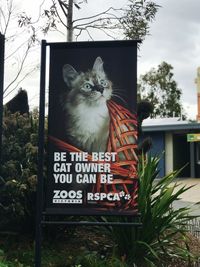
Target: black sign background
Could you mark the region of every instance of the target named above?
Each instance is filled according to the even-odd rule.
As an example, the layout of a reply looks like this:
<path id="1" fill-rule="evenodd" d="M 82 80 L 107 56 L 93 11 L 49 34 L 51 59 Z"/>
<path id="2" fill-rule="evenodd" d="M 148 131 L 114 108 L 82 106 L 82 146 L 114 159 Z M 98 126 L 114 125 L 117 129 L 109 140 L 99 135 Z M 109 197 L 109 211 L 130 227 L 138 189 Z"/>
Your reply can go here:
<path id="1" fill-rule="evenodd" d="M 65 119 L 62 107 L 61 108 L 60 99 L 63 93 L 66 89 L 66 85 L 63 79 L 62 69 L 65 64 L 70 64 L 78 71 L 86 71 L 92 67 L 96 58 L 100 56 L 104 63 L 104 69 L 107 74 L 108 78 L 112 81 L 114 86 L 122 91 L 124 96 L 124 100 L 128 103 L 128 107 L 133 113 L 136 109 L 136 96 L 137 92 L 136 88 L 137 60 L 137 41 L 108 41 L 106 42 L 97 42 L 57 43 L 50 45 L 50 61 L 49 84 L 49 105 L 48 128 L 48 134 L 61 140 L 65 141 L 64 121 Z M 69 185 L 65 184 L 55 184 L 53 176 L 53 155 L 54 151 L 61 151 L 53 143 L 49 142 L 48 145 L 48 173 L 46 199 L 46 212 L 58 214 L 81 214 L 85 215 L 96 214 L 123 214 L 123 213 L 123 211 L 114 210 L 110 209 L 106 211 L 98 211 L 89 205 L 79 204 L 63 204 L 53 203 L 54 190 L 68 190 Z M 119 101 L 120 105 L 124 103 Z M 124 214 L 128 214 L 125 210 Z"/>

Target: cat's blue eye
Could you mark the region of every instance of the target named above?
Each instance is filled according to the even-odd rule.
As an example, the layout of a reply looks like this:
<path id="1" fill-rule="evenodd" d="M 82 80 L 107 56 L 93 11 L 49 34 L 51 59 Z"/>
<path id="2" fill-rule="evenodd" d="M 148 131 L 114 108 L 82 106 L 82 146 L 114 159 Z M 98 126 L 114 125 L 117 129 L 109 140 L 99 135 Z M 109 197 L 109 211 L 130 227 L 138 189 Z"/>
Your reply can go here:
<path id="1" fill-rule="evenodd" d="M 85 83 L 83 86 L 83 89 L 86 90 L 91 90 L 91 85 L 89 83 Z"/>
<path id="2" fill-rule="evenodd" d="M 104 87 L 107 87 L 108 86 L 108 82 L 105 80 L 100 80 L 100 84 Z"/>

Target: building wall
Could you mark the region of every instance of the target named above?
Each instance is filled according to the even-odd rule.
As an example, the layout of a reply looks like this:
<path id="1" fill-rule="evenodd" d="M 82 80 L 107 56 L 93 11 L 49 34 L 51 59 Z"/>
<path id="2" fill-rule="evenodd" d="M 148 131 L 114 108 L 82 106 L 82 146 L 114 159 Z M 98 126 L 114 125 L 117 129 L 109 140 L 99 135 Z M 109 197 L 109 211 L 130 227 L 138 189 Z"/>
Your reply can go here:
<path id="1" fill-rule="evenodd" d="M 200 123 L 184 123 L 180 121 L 175 124 L 170 125 L 166 124 L 167 125 L 156 123 L 151 125 L 147 125 L 143 126 L 143 137 L 152 137 L 153 146 L 150 152 L 152 156 L 153 155 L 162 156 L 159 164 L 160 172 L 160 177 L 161 177 L 175 170 L 179 170 L 183 168 L 179 174 L 179 177 L 196 177 L 200 178 L 200 142 L 196 142 L 192 143 L 187 142 L 187 133 L 200 133 Z"/>
<path id="2" fill-rule="evenodd" d="M 163 153 L 165 149 L 165 136 L 164 132 L 151 132 L 147 133 L 144 133 L 144 134 L 143 138 L 147 137 L 151 137 L 152 141 L 152 147 L 149 153 L 152 156 L 158 156 L 160 157 L 160 161 L 158 166 L 159 168 L 159 176 L 162 177 L 165 175 L 165 157 L 163 154 Z"/>
<path id="3" fill-rule="evenodd" d="M 164 154 L 165 158 L 165 174 L 167 174 L 173 171 L 173 136 L 171 132 L 166 132 L 165 135 L 165 156 Z"/>
<path id="4" fill-rule="evenodd" d="M 159 164 L 159 171 L 160 169 L 159 176 L 161 177 L 181 168 L 190 161 L 189 154 L 189 146 L 186 141 L 186 134 L 185 137 L 185 141 L 180 143 L 181 137 L 183 136 L 179 135 L 177 135 L 175 139 L 174 137 L 174 133 L 172 132 L 161 132 L 157 131 L 159 132 L 153 132 L 145 133 L 146 138 L 148 136 L 152 138 L 152 142 L 153 144 L 149 154 L 153 156 L 160 156 L 161 158 Z M 190 177 L 190 166 L 188 165 L 181 174 L 183 178 L 184 177 Z M 186 150 L 187 147 L 187 152 Z"/>

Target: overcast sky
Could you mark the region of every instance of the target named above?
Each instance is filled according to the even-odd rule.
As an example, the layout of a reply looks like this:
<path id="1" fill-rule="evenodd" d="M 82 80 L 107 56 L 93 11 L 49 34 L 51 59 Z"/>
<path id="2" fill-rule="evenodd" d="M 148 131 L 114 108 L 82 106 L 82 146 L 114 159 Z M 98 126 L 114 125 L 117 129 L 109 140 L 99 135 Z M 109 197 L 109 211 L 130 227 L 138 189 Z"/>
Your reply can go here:
<path id="1" fill-rule="evenodd" d="M 181 88 L 183 93 L 182 101 L 186 110 L 191 118 L 195 118 L 197 111 L 196 103 L 197 99 L 196 94 L 196 86 L 194 82 L 196 75 L 196 70 L 199 65 L 200 67 L 200 15 L 199 17 L 200 4 L 200 0 L 169 0 L 161 1 L 155 1 L 162 6 L 157 14 L 155 22 L 151 25 L 151 35 L 147 37 L 141 49 L 139 61 L 139 74 L 147 71 L 152 67 L 157 66 L 160 62 L 165 61 L 171 64 L 174 68 L 175 78 L 178 83 L 179 88 Z"/>
<path id="2" fill-rule="evenodd" d="M 156 16 L 156 20 L 151 24 L 150 33 L 146 38 L 139 52 L 138 69 L 138 75 L 143 74 L 151 68 L 156 67 L 163 61 L 165 61 L 174 67 L 175 79 L 182 90 L 183 94 L 182 100 L 184 107 L 190 118 L 195 119 L 196 115 L 196 86 L 194 82 L 196 75 L 196 70 L 199 65 L 200 67 L 200 17 L 199 13 L 200 7 L 200 0 L 155 0 L 161 7 Z M 99 11 L 103 10 L 110 6 L 119 7 L 128 2 L 125 0 L 88 0 L 88 5 L 79 12 L 79 16 L 83 16 L 86 14 L 95 14 Z M 31 14 L 35 14 L 34 10 L 37 2 L 42 2 L 38 0 L 33 1 L 17 0 L 20 4 L 19 9 L 23 8 Z M 51 36 L 46 39 L 50 41 L 56 41 L 60 40 L 64 41 L 64 37 L 55 36 L 51 34 Z M 35 86 L 29 81 L 25 81 L 22 85 L 23 88 L 32 88 Z M 99 34 L 95 35 L 95 39 L 104 39 L 106 37 Z M 32 89 L 29 99 L 33 99 L 35 94 Z M 35 76 L 35 84 L 39 82 L 38 73 Z M 88 36 L 84 36 L 83 39 L 87 40 Z M 36 55 L 39 59 L 39 54 Z"/>

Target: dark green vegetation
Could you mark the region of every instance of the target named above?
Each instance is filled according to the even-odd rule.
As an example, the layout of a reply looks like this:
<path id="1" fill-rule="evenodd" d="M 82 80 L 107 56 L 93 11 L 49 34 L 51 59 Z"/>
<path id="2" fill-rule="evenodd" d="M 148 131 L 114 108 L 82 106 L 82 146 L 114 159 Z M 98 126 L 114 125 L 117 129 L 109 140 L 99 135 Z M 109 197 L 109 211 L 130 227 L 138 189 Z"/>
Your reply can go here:
<path id="1" fill-rule="evenodd" d="M 162 62 L 157 68 L 153 68 L 145 74 L 141 75 L 138 86 L 139 97 L 143 99 L 147 99 L 151 103 L 153 104 L 154 108 L 153 112 L 151 115 L 152 118 L 156 118 L 157 116 L 165 118 L 168 117 L 181 117 L 183 112 L 183 108 L 181 104 L 181 99 L 182 91 L 178 87 L 177 83 L 174 78 L 173 67 L 166 62 Z"/>
<path id="2" fill-rule="evenodd" d="M 27 231 L 28 233 L 33 232 L 35 211 L 35 202 L 37 163 L 37 143 L 38 137 L 37 133 L 38 129 L 38 112 L 34 112 L 29 116 L 25 114 L 21 116 L 19 113 L 11 114 L 7 113 L 4 117 L 3 126 L 3 136 L 2 159 L 1 167 L 0 186 L 0 231 L 4 230 L 9 231 Z"/>
<path id="3" fill-rule="evenodd" d="M 179 172 L 172 173 L 157 182 L 158 166 L 159 158 L 145 158 L 141 157 L 139 164 L 139 173 L 140 185 L 138 201 L 141 214 L 142 227 L 137 230 L 133 227 L 110 227 L 88 228 L 50 227 L 45 227 L 42 253 L 43 267 L 63 267 L 67 266 L 78 267 L 98 267 L 102 266 L 125 267 L 131 267 L 135 262 L 139 267 L 156 266 L 167 266 L 173 260 L 178 259 L 182 262 L 180 266 L 184 266 L 184 262 L 194 262 L 200 254 L 199 250 L 193 251 L 194 238 L 188 234 L 185 225 L 193 217 L 189 215 L 190 208 L 182 208 L 175 211 L 172 207 L 172 203 L 180 197 L 188 188 L 177 188 L 177 184 L 172 184 Z M 34 111 L 31 115 L 7 114 L 4 118 L 3 153 L 3 160 L 1 168 L 0 201 L 0 263 L 0 267 L 24 267 L 33 266 L 34 252 L 34 237 L 33 239 L 35 216 L 35 201 L 37 158 L 37 145 L 38 113 Z M 111 218 L 112 220 L 124 222 L 128 219 L 122 217 Z M 102 217 L 101 220 L 109 221 L 111 217 Z"/>

